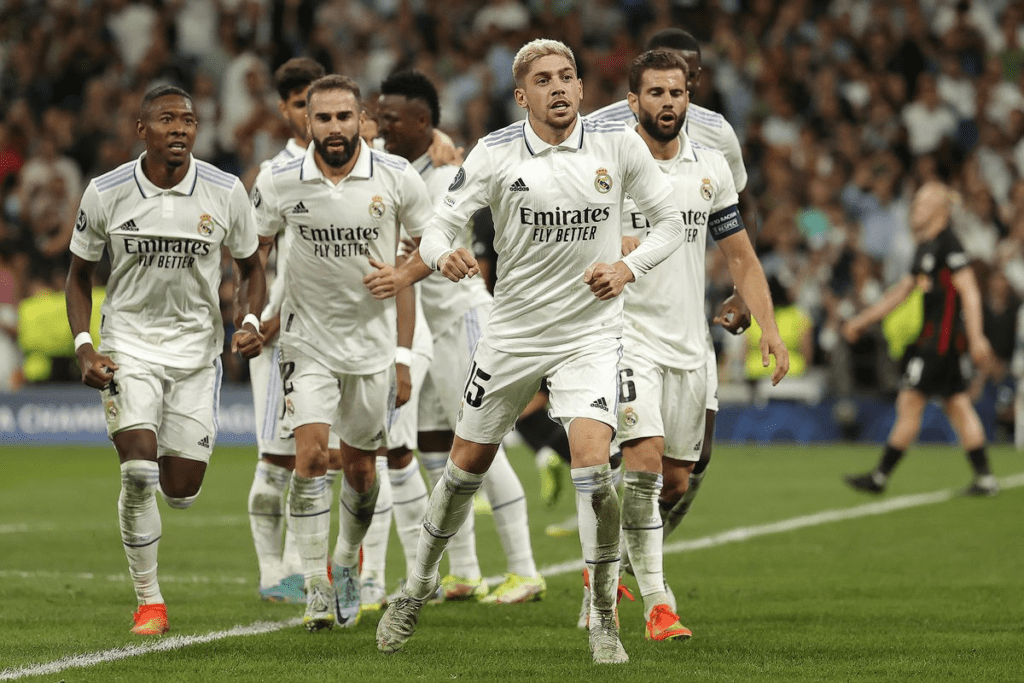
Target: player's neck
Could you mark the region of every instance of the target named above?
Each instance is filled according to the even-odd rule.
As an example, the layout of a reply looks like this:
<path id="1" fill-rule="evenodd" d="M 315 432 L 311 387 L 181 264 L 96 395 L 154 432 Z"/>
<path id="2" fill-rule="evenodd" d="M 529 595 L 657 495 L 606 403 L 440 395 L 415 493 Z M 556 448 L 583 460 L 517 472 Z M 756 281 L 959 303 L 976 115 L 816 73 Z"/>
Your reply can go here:
<path id="1" fill-rule="evenodd" d="M 171 166 L 165 163 L 161 163 L 148 154 L 142 160 L 141 166 L 144 175 L 155 186 L 166 190 L 174 187 L 182 181 L 190 169 L 191 155 L 186 163 L 176 166 Z"/>
<path id="2" fill-rule="evenodd" d="M 566 140 L 572 133 L 578 120 L 578 116 L 573 119 L 569 126 L 565 128 L 556 128 L 536 119 L 531 113 L 529 116 L 529 124 L 536 135 L 544 142 L 552 146 L 557 146 Z"/>
<path id="3" fill-rule="evenodd" d="M 327 164 L 317 151 L 314 154 L 314 160 L 317 166 L 325 178 L 336 185 L 349 175 L 357 161 L 361 152 L 362 145 L 357 143 L 355 151 L 349 160 L 343 167 L 334 167 Z"/>

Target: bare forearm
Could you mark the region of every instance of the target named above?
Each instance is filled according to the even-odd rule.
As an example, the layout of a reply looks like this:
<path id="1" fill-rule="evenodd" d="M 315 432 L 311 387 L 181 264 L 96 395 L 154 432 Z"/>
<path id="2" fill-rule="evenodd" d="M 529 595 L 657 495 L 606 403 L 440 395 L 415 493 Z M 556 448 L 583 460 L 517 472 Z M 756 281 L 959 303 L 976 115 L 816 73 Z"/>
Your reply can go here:
<path id="1" fill-rule="evenodd" d="M 899 306 L 910 294 L 914 287 L 914 279 L 908 275 L 887 291 L 879 301 L 865 309 L 855 316 L 856 320 L 865 327 L 881 320 Z"/>
<path id="2" fill-rule="evenodd" d="M 984 337 L 983 316 L 979 290 L 973 275 L 967 268 L 954 275 L 954 284 L 961 299 L 966 331 L 969 342 L 973 344 Z"/>
<path id="3" fill-rule="evenodd" d="M 236 260 L 236 270 L 239 274 L 236 284 L 235 313 L 235 323 L 239 328 L 245 315 L 251 313 L 259 317 L 265 305 L 266 297 L 266 279 L 264 270 L 257 253 L 247 259 Z"/>
<path id="4" fill-rule="evenodd" d="M 399 291 L 396 297 L 397 319 L 397 341 L 399 347 L 412 348 L 414 337 L 416 310 L 415 288 L 407 287 Z"/>
<path id="5" fill-rule="evenodd" d="M 434 270 L 424 262 L 418 248 L 411 253 L 406 261 L 398 270 L 399 273 L 406 288 L 428 277 Z"/>
<path id="6" fill-rule="evenodd" d="M 91 269 L 83 268 L 77 268 L 73 265 L 67 278 L 65 291 L 67 314 L 70 328 L 73 335 L 89 331 L 92 311 L 91 280 Z"/>
<path id="7" fill-rule="evenodd" d="M 773 306 L 767 281 L 762 266 L 750 248 L 749 253 L 741 253 L 729 259 L 728 264 L 729 270 L 737 290 L 749 308 L 751 313 L 763 330 L 772 330 L 777 332 Z"/>

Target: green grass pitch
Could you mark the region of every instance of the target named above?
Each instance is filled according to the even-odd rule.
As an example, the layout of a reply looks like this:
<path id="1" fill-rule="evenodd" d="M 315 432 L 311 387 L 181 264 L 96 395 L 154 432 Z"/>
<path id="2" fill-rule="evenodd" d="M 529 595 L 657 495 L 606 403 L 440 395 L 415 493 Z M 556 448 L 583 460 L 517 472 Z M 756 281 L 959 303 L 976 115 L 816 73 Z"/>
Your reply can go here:
<path id="1" fill-rule="evenodd" d="M 72 681 L 523 681 L 1024 681 L 1024 486 L 1024 458 L 1005 445 L 990 449 L 996 474 L 1009 486 L 995 499 L 971 499 L 945 495 L 907 496 L 959 490 L 970 479 L 963 453 L 952 447 L 914 447 L 881 499 L 846 490 L 839 475 L 871 467 L 880 450 L 869 446 L 749 447 L 719 445 L 696 505 L 671 541 L 688 547 L 666 556 L 666 573 L 678 596 L 683 621 L 695 634 L 687 643 L 646 643 L 640 602 L 621 605 L 622 639 L 632 661 L 623 667 L 599 668 L 590 663 L 586 634 L 575 627 L 581 587 L 578 569 L 550 576 L 544 601 L 522 605 L 449 604 L 424 608 L 418 631 L 400 655 L 378 654 L 373 641 L 377 617 L 365 618 L 356 628 L 308 634 L 299 626 L 279 625 L 301 616 L 302 607 L 263 603 L 256 597 L 256 564 L 245 510 L 255 459 L 252 448 L 217 448 L 199 501 L 187 512 L 161 507 L 160 577 L 173 631 L 161 640 L 129 635 L 134 598 L 117 530 L 118 463 L 111 448 L 3 448 L 0 484 L 0 680 Z M 554 509 L 542 506 L 531 455 L 516 448 L 510 454 L 527 490 L 535 554 L 540 568 L 580 559 L 578 537 L 548 538 L 543 528 L 568 516 L 573 510 L 571 483 Z M 478 553 L 486 576 L 500 575 L 505 564 L 490 517 L 477 516 Z M 389 547 L 388 585 L 392 587 L 405 569 L 394 534 Z M 219 632 L 266 622 L 274 632 L 220 637 Z M 43 669 L 48 663 L 79 655 L 95 655 L 82 667 Z M 865 508 L 867 504 L 907 500 L 903 509 Z M 112 661 L 119 648 L 142 646 L 137 654 Z M 187 644 L 183 637 L 209 635 L 209 641 Z M 797 518 L 791 525 L 764 526 Z"/>

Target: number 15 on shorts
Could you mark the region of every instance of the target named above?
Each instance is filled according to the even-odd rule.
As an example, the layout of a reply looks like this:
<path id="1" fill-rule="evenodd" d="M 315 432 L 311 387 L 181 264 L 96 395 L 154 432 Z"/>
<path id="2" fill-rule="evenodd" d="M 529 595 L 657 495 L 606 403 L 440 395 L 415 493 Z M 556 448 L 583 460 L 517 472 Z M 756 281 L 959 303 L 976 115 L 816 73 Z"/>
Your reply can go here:
<path id="1" fill-rule="evenodd" d="M 474 360 L 469 373 L 464 391 L 464 396 L 468 405 L 475 408 L 480 408 L 486 389 L 481 383 L 491 379 L 492 375 L 480 369 Z"/>

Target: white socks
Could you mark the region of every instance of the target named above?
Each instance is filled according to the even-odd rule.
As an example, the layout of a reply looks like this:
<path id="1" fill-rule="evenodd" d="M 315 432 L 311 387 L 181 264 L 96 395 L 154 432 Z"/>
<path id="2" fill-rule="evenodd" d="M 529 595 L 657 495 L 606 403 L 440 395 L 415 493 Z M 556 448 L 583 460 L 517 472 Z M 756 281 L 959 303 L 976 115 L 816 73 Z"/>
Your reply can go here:
<path id="1" fill-rule="evenodd" d="M 427 509 L 429 495 L 418 462 L 415 457 L 405 468 L 388 470 L 393 499 L 393 513 L 396 529 L 406 560 L 406 576 L 410 576 L 415 565 L 415 558 L 419 536 Z"/>
<path id="2" fill-rule="evenodd" d="M 282 534 L 284 526 L 284 504 L 291 473 L 288 469 L 260 460 L 257 464 L 248 500 L 248 513 L 259 569 L 259 588 L 267 588 L 277 584 L 286 575 L 282 566 Z"/>
<path id="3" fill-rule="evenodd" d="M 475 535 L 475 516 L 470 513 L 460 528 L 456 527 L 457 533 L 450 540 L 447 545 L 447 550 L 449 562 L 449 573 L 458 577 L 470 580 L 479 580 L 482 576 L 476 552 Z M 432 452 L 419 454 L 430 480 L 431 491 L 436 490 L 437 484 L 442 480 L 448 461 L 448 453 Z"/>
<path id="4" fill-rule="evenodd" d="M 306 478 L 293 474 L 289 503 L 290 526 L 302 565 L 302 570 L 307 586 L 310 579 L 317 577 L 327 578 L 327 548 L 330 523 L 330 490 L 327 486 L 327 480 L 325 476 Z"/>
<path id="5" fill-rule="evenodd" d="M 139 604 L 159 604 L 164 602 L 157 579 L 157 554 L 161 530 L 161 521 L 155 496 L 159 485 L 159 467 L 157 462 L 145 460 L 129 460 L 121 464 L 121 489 L 118 501 L 118 509 L 122 542 L 126 553 L 129 569 Z"/>
<path id="6" fill-rule="evenodd" d="M 420 535 L 415 570 L 411 572 L 406 585 L 406 594 L 419 599 L 427 599 L 434 587 L 434 581 L 442 555 L 449 540 L 473 512 L 473 497 L 479 489 L 484 478 L 483 474 L 473 474 L 463 470 L 448 461 L 443 476 L 431 494 L 426 517 Z"/>
<path id="7" fill-rule="evenodd" d="M 332 559 L 338 566 L 357 569 L 359 550 L 372 520 L 380 483 L 379 478 L 375 476 L 370 488 L 364 492 L 357 492 L 349 483 L 345 477 L 342 478 L 342 487 L 340 495 L 339 518 L 339 531 Z"/>
<path id="8" fill-rule="evenodd" d="M 387 457 L 381 456 L 376 458 L 376 473 L 379 489 L 373 514 L 373 518 L 362 542 L 363 556 L 362 569 L 360 575 L 364 578 L 373 578 L 383 585 L 385 577 L 386 558 L 392 517 L 392 488 L 387 471 Z"/>
<path id="9" fill-rule="evenodd" d="M 663 563 L 663 527 L 658 504 L 663 479 L 661 474 L 637 471 L 624 471 L 624 488 L 621 519 L 622 533 L 632 569 L 644 601 L 645 615 L 657 604 L 668 604 L 668 598 L 664 590 Z"/>
<path id="10" fill-rule="evenodd" d="M 613 487 L 610 466 L 605 464 L 571 469 L 571 474 L 576 489 L 577 513 L 580 537 L 584 558 L 591 577 L 591 623 L 597 623 L 598 612 L 611 613 L 615 610 L 620 559 L 619 554 L 619 533 L 620 519 L 617 496 Z"/>
<path id="11" fill-rule="evenodd" d="M 528 523 L 527 508 L 524 489 L 510 463 L 503 447 L 499 446 L 496 456 L 484 479 L 483 486 L 486 495 L 491 504 L 497 531 L 508 562 L 508 571 L 513 574 L 529 577 L 537 577 L 537 569 L 534 561 Z"/>

